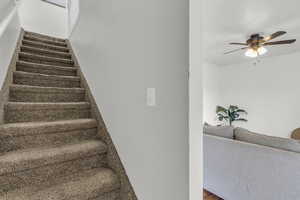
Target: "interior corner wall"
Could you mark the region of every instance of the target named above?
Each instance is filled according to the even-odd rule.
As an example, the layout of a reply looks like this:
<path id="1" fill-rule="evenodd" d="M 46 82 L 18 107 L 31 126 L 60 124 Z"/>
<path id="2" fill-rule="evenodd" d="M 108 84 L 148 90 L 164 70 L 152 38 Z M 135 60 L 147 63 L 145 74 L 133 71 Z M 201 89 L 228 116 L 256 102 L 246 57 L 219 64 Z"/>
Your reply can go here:
<path id="1" fill-rule="evenodd" d="M 71 43 L 77 56 L 83 72 L 87 80 L 130 179 L 138 198 L 142 200 L 187 200 L 189 195 L 189 186 L 188 103 L 189 31 L 189 6 L 188 1 L 176 0 L 109 0 L 81 0 L 80 5 L 80 15 L 78 23 L 70 38 Z M 146 88 L 156 88 L 156 106 L 152 107 L 146 105 Z"/>
<path id="2" fill-rule="evenodd" d="M 79 18 L 80 8 L 79 4 L 79 0 L 67 0 L 68 14 L 68 35 L 69 37 L 72 33 L 77 24 Z"/>
<path id="3" fill-rule="evenodd" d="M 220 67 L 214 64 L 207 62 L 206 61 L 203 65 L 203 105 L 204 103 L 203 110 L 203 123 L 205 122 L 214 125 L 216 125 L 216 116 L 215 112 L 216 108 L 216 105 L 220 105 L 223 103 L 221 98 L 220 83 L 223 79 L 220 76 Z"/>
<path id="4" fill-rule="evenodd" d="M 15 2 L 12 0 L 1 0 L 0 3 L 0 23 L 2 23 L 1 21 L 9 15 L 9 14 L 15 6 Z"/>
<path id="5" fill-rule="evenodd" d="M 189 0 L 189 13 L 190 17 L 189 24 L 189 38 L 190 42 L 189 49 L 189 200 L 199 200 L 203 198 L 203 148 L 202 150 L 203 144 L 203 126 L 201 122 L 203 121 L 203 64 L 204 49 L 203 45 L 204 41 L 203 34 L 204 33 L 203 26 L 204 13 L 203 10 L 204 9 L 202 0 Z"/>
<path id="6" fill-rule="evenodd" d="M 44 2 L 40 0 L 19 0 L 18 7 L 18 11 L 21 23 L 21 25 L 26 31 L 30 31 L 48 35 L 61 38 L 67 38 L 68 28 L 68 14 L 67 9 L 63 8 Z"/>
<path id="7" fill-rule="evenodd" d="M 7 12 L 7 16 L 3 17 L 0 21 L 0 73 L 0 89 L 2 86 L 7 73 L 8 69 L 10 63 L 17 43 L 18 37 L 20 33 L 20 24 L 16 9 L 13 9 L 9 11 L 11 12 Z"/>
<path id="8" fill-rule="evenodd" d="M 237 123 L 234 125 L 246 128 L 250 130 L 270 135 L 282 137 L 290 137 L 291 132 L 295 129 L 300 127 L 300 117 L 299 101 L 300 97 L 299 86 L 299 77 L 300 71 L 299 62 L 300 52 L 292 54 L 266 58 L 262 59 L 256 66 L 251 63 L 238 64 L 227 66 L 218 66 L 213 69 L 206 70 L 205 79 L 211 81 L 206 81 L 206 91 L 204 95 L 207 99 L 205 105 L 206 109 L 212 109 L 215 103 L 226 106 L 233 104 L 246 109 L 249 113 L 247 117 L 249 121 L 246 123 Z M 213 121 L 212 117 L 214 110 L 206 111 L 212 113 L 205 116 L 207 121 Z M 208 100 L 209 95 L 213 100 Z M 215 96 L 210 94 L 216 94 Z"/>

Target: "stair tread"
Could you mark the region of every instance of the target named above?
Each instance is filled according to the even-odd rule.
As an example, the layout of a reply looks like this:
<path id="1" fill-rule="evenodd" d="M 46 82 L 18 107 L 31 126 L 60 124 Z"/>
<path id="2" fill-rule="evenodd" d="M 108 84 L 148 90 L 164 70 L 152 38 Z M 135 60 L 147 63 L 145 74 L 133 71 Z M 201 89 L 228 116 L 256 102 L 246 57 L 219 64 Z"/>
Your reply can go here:
<path id="1" fill-rule="evenodd" d="M 19 71 L 15 71 L 14 74 L 22 76 L 34 77 L 35 78 L 39 77 L 43 79 L 48 79 L 63 80 L 80 81 L 80 77 L 76 76 L 70 76 L 54 75 L 43 74 L 27 72 Z"/>
<path id="2" fill-rule="evenodd" d="M 42 43 L 49 43 L 56 46 L 60 46 L 67 47 L 67 46 L 66 42 L 64 42 L 56 41 L 44 38 L 34 36 L 26 35 L 25 33 L 24 38 L 24 39 L 36 41 L 38 41 Z"/>
<path id="3" fill-rule="evenodd" d="M 1 143 L 0 154 L 0 200 L 69 200 L 120 199 L 120 179 L 113 170 L 105 167 L 109 166 L 108 147 L 102 140 L 102 135 L 97 134 L 103 127 L 96 119 L 92 119 L 91 104 L 86 101 L 86 89 L 81 87 L 81 79 L 76 72 L 79 68 L 72 58 L 73 54 L 67 39 L 62 39 L 25 31 L 19 48 L 16 69 L 13 73 L 13 83 L 9 87 L 9 101 L 4 103 L 4 124 L 0 124 L 0 139 Z"/>
<path id="4" fill-rule="evenodd" d="M 29 35 L 34 35 L 35 37 L 48 38 L 52 39 L 53 40 L 64 42 L 67 40 L 65 39 L 56 37 L 42 34 L 41 33 L 37 33 L 28 31 L 24 31 L 24 35 L 31 36 Z"/>
<path id="5" fill-rule="evenodd" d="M 85 98 L 86 92 L 84 88 L 75 87 L 53 86 L 45 84 L 46 85 L 41 85 L 37 84 L 37 86 L 34 86 L 26 83 L 20 85 L 18 81 L 13 81 L 18 83 L 10 85 L 9 100 L 11 102 L 35 102 L 39 103 L 46 102 L 81 102 L 85 101 L 86 97 Z"/>
<path id="6" fill-rule="evenodd" d="M 71 88 L 53 87 L 49 87 L 33 86 L 25 85 L 13 84 L 10 86 L 10 90 L 16 91 L 29 92 L 49 93 L 84 93 L 85 91 L 85 89 L 83 88 Z"/>
<path id="7" fill-rule="evenodd" d="M 59 52 L 52 50 L 45 49 L 33 47 L 26 45 L 22 45 L 21 48 L 22 52 L 24 50 L 28 50 L 37 51 L 43 53 L 47 53 L 67 56 L 71 57 L 71 54 L 69 53 L 63 52 Z"/>
<path id="8" fill-rule="evenodd" d="M 28 46 L 28 44 L 33 45 L 41 46 L 46 47 L 50 49 L 55 49 L 55 51 L 58 51 L 69 52 L 69 49 L 67 47 L 57 46 L 49 44 L 36 41 L 29 40 L 23 39 L 22 43 L 24 46 L 25 42 Z"/>
<path id="9" fill-rule="evenodd" d="M 120 188 L 120 184 L 118 178 L 114 172 L 110 169 L 106 168 L 98 168 L 59 178 L 52 182 L 45 182 L 38 186 L 22 188 L 8 193 L 0 197 L 1 200 L 48 200 L 52 199 L 59 200 L 88 200 L 96 198 L 101 195 L 107 193 L 116 191 Z"/>
<path id="10" fill-rule="evenodd" d="M 34 54 L 31 53 L 19 52 L 19 55 L 23 56 L 27 56 L 29 57 L 43 59 L 50 60 L 56 62 L 66 62 L 73 63 L 73 61 L 71 59 L 57 58 L 47 56 Z"/>
<path id="11" fill-rule="evenodd" d="M 54 147 L 47 147 L 27 149 L 10 152 L 0 156 L 0 174 L 12 173 L 17 171 L 21 171 L 38 167 L 40 167 L 51 164 L 59 163 L 84 157 L 104 153 L 106 152 L 107 148 L 105 144 L 99 140 L 89 140 L 78 143 L 74 144 L 67 144 L 62 146 Z"/>
<path id="12" fill-rule="evenodd" d="M 49 121 L 66 120 L 86 118 L 91 118 L 91 105 L 87 102 L 53 102 L 49 103 L 47 102 L 43 103 L 39 102 L 9 102 L 4 104 L 4 109 L 5 115 L 4 122 L 7 123 L 30 122 L 43 121 Z"/>
<path id="13" fill-rule="evenodd" d="M 23 61 L 17 61 L 17 65 L 23 65 L 33 67 L 43 68 L 52 69 L 58 70 L 71 71 L 76 71 L 77 69 L 77 67 L 76 66 L 72 67 L 56 66 L 44 64 L 31 62 Z"/>
<path id="14" fill-rule="evenodd" d="M 46 122 L 28 122 L 16 123 L 12 123 L 1 125 L 0 126 L 0 135 L 1 137 L 10 136 L 12 137 L 17 136 L 34 135 L 50 133 L 54 133 L 66 131 L 70 131 L 80 129 L 85 129 L 96 128 L 97 126 L 97 121 L 94 119 L 84 118 L 84 119 L 62 120 L 58 121 Z"/>
<path id="15" fill-rule="evenodd" d="M 17 61 L 16 66 L 16 71 L 41 74 L 49 75 L 68 76 L 77 76 L 77 72 L 78 68 L 77 66 L 69 67 L 57 65 L 51 65 L 38 63 L 26 61 Z"/>
<path id="16" fill-rule="evenodd" d="M 7 109 L 14 110 L 21 110 L 30 108 L 31 109 L 37 110 L 45 108 L 54 110 L 57 109 L 61 109 L 84 108 L 90 108 L 90 104 L 87 102 L 45 102 L 47 103 L 43 102 L 41 103 L 39 102 L 7 102 L 5 105 Z"/>

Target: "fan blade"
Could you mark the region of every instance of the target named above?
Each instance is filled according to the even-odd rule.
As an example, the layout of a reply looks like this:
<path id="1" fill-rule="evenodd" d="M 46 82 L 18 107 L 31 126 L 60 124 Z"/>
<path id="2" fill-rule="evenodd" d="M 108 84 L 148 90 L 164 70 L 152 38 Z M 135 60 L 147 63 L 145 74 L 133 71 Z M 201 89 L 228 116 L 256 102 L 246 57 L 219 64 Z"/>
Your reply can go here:
<path id="1" fill-rule="evenodd" d="M 276 32 L 272 34 L 271 35 L 264 38 L 263 41 L 264 42 L 266 42 L 276 38 L 285 34 L 287 33 L 284 31 L 279 31 L 277 32 Z"/>
<path id="2" fill-rule="evenodd" d="M 242 48 L 241 48 L 230 51 L 224 53 L 225 55 L 228 54 L 241 50 L 248 49 L 248 47 L 244 47 Z"/>
<path id="3" fill-rule="evenodd" d="M 263 44 L 265 46 L 274 45 L 289 44 L 293 43 L 297 40 L 296 39 L 292 39 L 290 40 L 276 41 L 272 42 L 268 42 Z"/>
<path id="4" fill-rule="evenodd" d="M 241 45 L 248 46 L 248 44 L 244 43 L 228 43 L 231 45 Z"/>

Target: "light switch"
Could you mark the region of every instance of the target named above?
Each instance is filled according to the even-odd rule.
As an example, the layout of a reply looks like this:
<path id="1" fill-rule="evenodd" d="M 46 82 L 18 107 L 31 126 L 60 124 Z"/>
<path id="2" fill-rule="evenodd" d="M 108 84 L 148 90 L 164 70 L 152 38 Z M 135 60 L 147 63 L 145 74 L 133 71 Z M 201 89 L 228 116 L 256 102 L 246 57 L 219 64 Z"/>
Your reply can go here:
<path id="1" fill-rule="evenodd" d="M 156 89 L 154 88 L 147 88 L 147 106 L 156 106 Z"/>

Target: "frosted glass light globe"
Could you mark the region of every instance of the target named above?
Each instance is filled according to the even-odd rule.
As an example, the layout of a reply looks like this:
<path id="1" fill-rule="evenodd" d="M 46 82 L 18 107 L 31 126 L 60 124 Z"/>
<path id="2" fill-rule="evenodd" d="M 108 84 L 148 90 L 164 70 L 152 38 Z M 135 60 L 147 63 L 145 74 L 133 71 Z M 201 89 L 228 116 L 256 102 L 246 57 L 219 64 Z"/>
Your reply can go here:
<path id="1" fill-rule="evenodd" d="M 267 53 L 268 50 L 264 47 L 260 47 L 256 50 L 255 50 L 251 48 L 247 49 L 246 53 L 245 51 L 245 56 L 249 57 L 254 58 L 260 55 L 262 55 L 266 53 Z"/>
<path id="2" fill-rule="evenodd" d="M 259 55 L 263 55 L 263 54 L 267 53 L 268 50 L 264 47 L 259 47 L 257 50 L 257 51 Z"/>
<path id="3" fill-rule="evenodd" d="M 245 52 L 245 56 L 249 57 L 254 58 L 258 56 L 258 52 L 251 48 L 250 48 Z"/>

